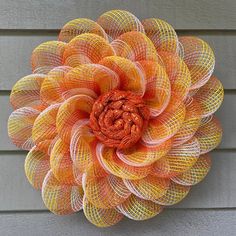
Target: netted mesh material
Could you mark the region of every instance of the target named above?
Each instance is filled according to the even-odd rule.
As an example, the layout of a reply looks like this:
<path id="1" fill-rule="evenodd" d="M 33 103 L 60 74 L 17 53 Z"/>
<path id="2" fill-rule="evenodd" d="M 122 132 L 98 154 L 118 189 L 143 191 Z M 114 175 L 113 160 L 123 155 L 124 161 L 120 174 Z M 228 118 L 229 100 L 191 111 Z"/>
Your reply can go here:
<path id="1" fill-rule="evenodd" d="M 25 173 L 31 185 L 37 189 L 41 189 L 43 201 L 48 209 L 58 215 L 72 214 L 82 209 L 87 219 L 97 227 L 107 227 L 116 224 L 125 216 L 134 220 L 145 220 L 159 214 L 165 206 L 176 204 L 187 195 L 191 187 L 204 179 L 211 167 L 211 160 L 208 153 L 219 144 L 222 136 L 222 130 L 214 114 L 222 103 L 224 94 L 221 82 L 213 74 L 215 59 L 213 52 L 207 43 L 196 37 L 178 37 L 173 27 L 164 21 L 156 18 L 145 19 L 141 21 L 131 13 L 121 10 L 113 10 L 105 13 L 95 21 L 83 18 L 76 19 L 69 22 L 62 28 L 57 41 L 51 41 L 40 44 L 32 53 L 32 74 L 25 76 L 16 83 L 11 92 L 10 101 L 14 109 L 8 120 L 8 133 L 14 144 L 23 149 L 30 150 L 25 160 Z"/>

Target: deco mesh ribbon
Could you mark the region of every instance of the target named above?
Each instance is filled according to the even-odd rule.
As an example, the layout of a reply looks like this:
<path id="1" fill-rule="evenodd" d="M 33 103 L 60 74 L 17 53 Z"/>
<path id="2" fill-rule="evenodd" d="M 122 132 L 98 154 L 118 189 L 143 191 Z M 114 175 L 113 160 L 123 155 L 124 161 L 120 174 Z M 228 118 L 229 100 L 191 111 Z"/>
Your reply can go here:
<path id="1" fill-rule="evenodd" d="M 187 195 L 191 187 L 201 181 L 207 174 L 212 163 L 208 153 L 220 143 L 222 130 L 213 113 L 217 110 L 222 102 L 224 91 L 221 83 L 213 74 L 215 59 L 212 50 L 207 43 L 196 37 L 178 37 L 172 27 L 163 20 L 152 18 L 141 21 L 129 12 L 121 10 L 113 10 L 105 13 L 98 18 L 97 22 L 82 18 L 70 21 L 61 30 L 57 41 L 51 41 L 40 44 L 32 53 L 32 73 L 19 80 L 12 89 L 10 100 L 14 110 L 9 119 L 8 126 L 9 135 L 15 145 L 29 151 L 25 161 L 25 174 L 35 189 L 41 189 L 43 201 L 48 209 L 58 215 L 70 214 L 82 210 L 89 221 L 102 228 L 116 224 L 125 216 L 134 220 L 143 220 L 153 217 L 161 212 L 164 207 L 178 203 Z"/>

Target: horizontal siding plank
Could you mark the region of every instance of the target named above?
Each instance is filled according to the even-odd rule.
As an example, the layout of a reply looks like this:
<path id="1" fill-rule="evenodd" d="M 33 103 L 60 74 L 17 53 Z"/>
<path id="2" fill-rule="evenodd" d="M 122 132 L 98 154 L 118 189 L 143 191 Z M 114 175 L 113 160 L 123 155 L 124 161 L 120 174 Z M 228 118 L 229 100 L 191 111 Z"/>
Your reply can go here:
<path id="1" fill-rule="evenodd" d="M 164 19 L 178 29 L 236 29 L 236 17 L 235 13 L 236 9 L 236 4 L 234 0 L 219 0 L 216 2 L 212 0 L 204 1 L 206 0 L 181 0 L 177 1 L 173 0 L 148 0 L 131 0 L 127 1 L 119 0 L 105 0 L 101 1 L 87 0 L 64 0 L 60 1 L 46 0 L 36 1 L 38 0 L 26 0 L 10 1 L 0 0 L 0 29 L 58 29 L 68 21 L 75 18 L 84 17 L 95 19 L 101 14 L 110 9 L 124 9 L 129 10 L 141 19 L 152 17 L 156 17 Z"/>
<path id="2" fill-rule="evenodd" d="M 88 222 L 84 215 L 80 213 L 76 215 L 64 216 L 56 216 L 50 213 L 45 212 L 39 213 L 28 213 L 6 214 L 0 214 L 0 231 L 1 235 L 14 236 L 16 235 L 21 236 L 39 236 L 43 235 L 46 236 L 53 235 L 62 236 L 66 235 L 77 236 L 96 236 L 100 235 L 107 236 L 124 236 L 129 235 L 144 236 L 186 236 L 190 235 L 192 236 L 207 235 L 222 236 L 220 235 L 228 236 L 235 235 L 236 227 L 236 210 L 175 210 L 169 209 L 158 216 L 146 221 L 133 221 L 126 218 L 116 225 L 109 228 L 98 228 Z"/>
<path id="3" fill-rule="evenodd" d="M 51 40 L 55 40 L 57 37 L 57 32 L 50 32 L 47 34 L 41 32 L 37 32 L 32 33 L 26 32 L 23 34 L 0 35 L 0 54 L 4 56 L 4 60 L 0 60 L 0 90 L 10 90 L 17 80 L 26 75 L 31 73 L 30 64 L 30 58 L 32 50 L 39 44 L 46 41 Z M 215 75 L 221 79 L 223 84 L 226 89 L 236 89 L 236 82 L 235 78 L 236 70 L 235 64 L 236 58 L 236 33 L 224 32 L 196 32 L 188 31 L 186 32 L 179 32 L 179 35 L 193 35 L 193 34 L 200 37 L 208 42 L 211 46 L 215 52 L 216 60 Z"/>
<path id="4" fill-rule="evenodd" d="M 236 94 L 228 91 L 228 93 L 226 90 L 226 93 L 223 104 L 217 112 L 216 115 L 219 119 L 222 125 L 223 129 L 223 138 L 219 148 L 228 149 L 236 148 L 236 125 L 235 121 L 236 107 Z M 7 95 L 0 95 L 0 106 L 2 110 L 1 111 L 1 119 L 2 121 L 0 127 L 0 136 L 1 140 L 0 145 L 0 150 L 20 150 L 12 144 L 8 136 L 7 131 L 7 124 L 8 118 L 12 111 L 11 104 L 10 106 L 9 100 L 9 96 Z"/>
<path id="5" fill-rule="evenodd" d="M 221 208 L 236 207 L 236 187 L 235 183 L 236 179 L 235 173 L 236 169 L 236 152 L 226 151 L 216 151 L 212 153 L 213 164 L 212 169 L 203 182 L 193 187 L 188 196 L 181 203 L 174 206 L 176 208 Z M 15 210 L 41 210 L 45 208 L 41 199 L 41 195 L 39 191 L 33 189 L 26 179 L 24 172 L 24 165 L 25 153 L 7 153 L 0 153 L 1 170 L 0 175 L 0 189 L 4 190 L 0 193 L 0 211 Z"/>

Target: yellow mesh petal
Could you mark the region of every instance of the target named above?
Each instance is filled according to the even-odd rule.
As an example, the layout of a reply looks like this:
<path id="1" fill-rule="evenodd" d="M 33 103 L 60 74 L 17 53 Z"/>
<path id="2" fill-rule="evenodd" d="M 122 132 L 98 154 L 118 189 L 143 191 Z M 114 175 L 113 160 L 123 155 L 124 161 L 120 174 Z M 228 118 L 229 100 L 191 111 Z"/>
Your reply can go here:
<path id="1" fill-rule="evenodd" d="M 176 53 L 178 52 L 178 38 L 176 33 L 174 29 L 171 25 L 164 21 L 160 19 L 154 18 L 150 18 L 142 21 L 142 23 L 144 27 L 146 35 L 151 39 L 156 48 L 158 52 L 161 51 L 166 51 Z"/>
<path id="2" fill-rule="evenodd" d="M 36 47 L 32 53 L 31 60 L 32 67 L 32 71 L 35 73 L 41 73 L 46 74 L 52 69 L 58 66 L 61 66 L 63 62 L 62 61 L 64 51 L 65 47 L 66 44 L 62 42 L 56 41 L 49 41 L 43 43 Z"/>
<path id="3" fill-rule="evenodd" d="M 22 78 L 18 81 L 17 82 L 12 89 L 10 97 L 10 101 L 15 110 L 16 109 L 22 107 L 33 107 L 41 105 L 40 92 L 41 87 L 44 80 L 46 76 L 42 74 L 31 74 L 33 75 L 29 75 Z"/>
<path id="4" fill-rule="evenodd" d="M 193 97 L 199 104 L 201 108 L 202 112 L 202 116 L 205 117 L 213 114 L 220 106 L 223 100 L 224 94 L 224 90 L 222 85 L 220 81 L 214 76 L 212 76 L 205 85 L 201 87 Z"/>
<path id="5" fill-rule="evenodd" d="M 59 34 L 58 39 L 58 40 L 63 41 L 68 43 L 70 41 L 75 37 L 81 34 L 88 33 L 96 34 L 104 38 L 105 39 L 107 39 L 107 36 L 105 32 L 99 24 L 89 19 L 85 18 L 79 18 L 70 21 L 63 26 Z"/>
<path id="6" fill-rule="evenodd" d="M 121 10 L 113 10 L 106 12 L 99 17 L 97 21 L 98 23 L 112 39 L 114 39 L 121 35 L 121 34 L 132 31 L 144 32 L 144 30 L 143 26 L 136 16 L 135 16 L 131 13 L 127 11 Z"/>
<path id="7" fill-rule="evenodd" d="M 219 144 L 221 140 L 222 136 L 222 129 L 218 120 L 214 117 L 211 120 L 205 123 L 203 122 L 200 127 L 197 131 L 195 135 L 195 136 L 198 140 L 199 141 L 201 154 L 207 153 L 208 152 L 216 148 Z"/>
<path id="8" fill-rule="evenodd" d="M 36 189 L 41 189 L 42 187 L 43 181 L 50 168 L 49 156 L 43 152 L 39 150 L 37 150 L 37 147 L 33 147 L 27 155 L 25 161 L 25 165 L 24 165 L 26 177 L 28 178 L 28 180 L 32 186 Z"/>
<path id="9" fill-rule="evenodd" d="M 130 192 L 124 184 L 121 178 L 119 178 L 113 175 L 109 175 L 104 177 L 98 178 L 94 178 L 86 177 L 84 181 L 84 189 L 87 199 L 95 206 L 99 208 L 103 208 L 107 209 L 109 208 L 113 208 L 118 205 L 125 201 L 129 196 L 131 194 Z"/>
<path id="10" fill-rule="evenodd" d="M 177 176 L 172 178 L 173 181 L 179 184 L 189 186 L 194 185 L 198 183 L 203 180 L 209 171 L 211 167 L 211 159 L 209 155 L 207 154 L 205 154 L 200 156 L 195 164 L 187 171 Z"/>
<path id="11" fill-rule="evenodd" d="M 204 85 L 209 79 L 213 72 L 215 64 L 215 59 L 213 51 L 207 43 L 199 38 L 189 36 L 179 37 L 180 44 L 181 42 L 181 47 L 184 61 L 188 67 L 191 74 L 191 78 L 192 82 L 191 89 L 195 89 L 200 87 Z"/>
<path id="12" fill-rule="evenodd" d="M 109 209 L 103 209 L 95 207 L 92 203 L 90 203 L 86 197 L 84 197 L 83 202 L 83 207 L 84 213 L 87 219 L 93 224 L 99 227 L 108 227 L 118 223 L 118 222 L 122 220 L 123 216 L 123 215 L 113 208 Z"/>
<path id="13" fill-rule="evenodd" d="M 124 180 L 124 182 L 127 188 L 135 195 L 140 198 L 142 198 L 148 200 L 154 200 L 163 196 L 169 188 L 170 180 L 166 178 L 159 178 L 155 176 L 151 175 L 148 175 L 148 176 L 142 179 L 138 180 Z"/>
<path id="14" fill-rule="evenodd" d="M 80 186 L 66 185 L 59 182 L 54 176 L 52 172 L 53 171 L 49 171 L 46 176 L 43 183 L 42 192 L 42 196 L 44 203 L 49 210 L 55 214 L 60 215 L 64 215 L 71 214 L 78 211 L 82 209 L 82 205 L 83 193 L 82 186 Z"/>
<path id="15" fill-rule="evenodd" d="M 127 217 L 133 220 L 145 220 L 153 217 L 160 213 L 162 211 L 162 207 L 158 204 L 155 203 L 151 201 L 142 199 L 132 194 L 126 201 L 117 207 L 119 211 Z"/>
<path id="16" fill-rule="evenodd" d="M 151 166 L 137 167 L 133 167 L 135 166 L 128 165 L 119 159 L 115 152 L 115 149 L 103 146 L 104 145 L 101 144 L 97 145 L 97 155 L 102 165 L 107 171 L 116 176 L 121 178 L 128 179 L 139 179 L 143 178 L 148 175 L 151 169 Z"/>
<path id="17" fill-rule="evenodd" d="M 191 187 L 186 186 L 183 186 L 173 182 L 172 181 L 169 187 L 169 188 L 163 196 L 155 200 L 155 202 L 161 205 L 167 206 L 169 205 L 173 205 L 179 202 L 184 198 L 186 197 L 189 192 L 190 188 Z"/>

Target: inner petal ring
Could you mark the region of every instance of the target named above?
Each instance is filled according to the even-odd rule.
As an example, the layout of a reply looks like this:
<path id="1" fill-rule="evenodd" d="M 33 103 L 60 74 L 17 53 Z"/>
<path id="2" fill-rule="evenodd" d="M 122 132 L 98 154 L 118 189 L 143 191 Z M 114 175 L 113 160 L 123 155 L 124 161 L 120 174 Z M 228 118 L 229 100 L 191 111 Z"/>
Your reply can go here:
<path id="1" fill-rule="evenodd" d="M 147 126 L 150 117 L 150 113 L 149 109 L 141 97 L 129 91 L 112 90 L 100 96 L 95 102 L 93 106 L 92 111 L 90 115 L 90 126 L 98 140 L 99 140 L 105 145 L 109 147 L 115 147 L 119 149 L 123 149 L 128 148 L 134 145 L 141 137 L 143 132 Z"/>

